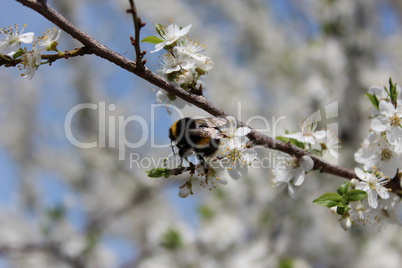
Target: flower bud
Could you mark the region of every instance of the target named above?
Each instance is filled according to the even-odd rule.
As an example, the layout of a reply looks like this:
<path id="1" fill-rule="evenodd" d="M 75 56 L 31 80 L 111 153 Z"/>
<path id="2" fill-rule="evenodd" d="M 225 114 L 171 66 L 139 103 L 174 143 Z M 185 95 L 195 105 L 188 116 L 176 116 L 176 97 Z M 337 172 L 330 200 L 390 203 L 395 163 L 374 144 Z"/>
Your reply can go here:
<path id="1" fill-rule="evenodd" d="M 343 216 L 340 221 L 340 226 L 346 231 L 347 231 L 351 228 L 352 224 L 352 221 L 349 215 L 345 216 Z"/>
<path id="2" fill-rule="evenodd" d="M 359 182 L 359 180 L 355 178 L 353 178 L 352 180 L 351 178 L 350 184 L 353 189 L 354 189 Z"/>
<path id="3" fill-rule="evenodd" d="M 192 192 L 192 186 L 191 182 L 186 182 L 184 185 L 180 186 L 180 189 L 178 194 L 181 198 L 185 198 L 189 196 L 190 194 L 194 194 Z"/>

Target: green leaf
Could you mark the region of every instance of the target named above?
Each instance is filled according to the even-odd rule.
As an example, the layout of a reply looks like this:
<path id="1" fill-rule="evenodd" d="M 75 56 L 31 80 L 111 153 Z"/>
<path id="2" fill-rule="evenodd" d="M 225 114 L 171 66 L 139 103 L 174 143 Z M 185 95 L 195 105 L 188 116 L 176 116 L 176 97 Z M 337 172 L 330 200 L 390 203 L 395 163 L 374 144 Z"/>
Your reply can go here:
<path id="1" fill-rule="evenodd" d="M 84 248 L 82 253 L 85 254 L 87 254 L 91 252 L 96 246 L 99 242 L 100 238 L 100 236 L 99 232 L 95 231 L 89 231 L 86 235 L 86 243 L 85 248 Z"/>
<path id="2" fill-rule="evenodd" d="M 347 197 L 349 202 L 358 201 L 363 199 L 367 197 L 367 193 L 365 191 L 354 189 L 355 190 L 350 190 L 346 195 Z"/>
<path id="3" fill-rule="evenodd" d="M 322 157 L 323 155 L 323 154 L 322 150 L 312 149 L 311 149 L 307 151 L 311 152 L 310 153 L 316 156 Z"/>
<path id="4" fill-rule="evenodd" d="M 379 110 L 379 102 L 380 102 L 375 94 L 370 94 L 366 93 L 366 95 L 374 107 L 378 110 Z"/>
<path id="5" fill-rule="evenodd" d="M 24 51 L 20 48 L 17 52 L 13 54 L 12 58 L 15 59 L 16 59 L 23 55 L 24 53 Z"/>
<path id="6" fill-rule="evenodd" d="M 54 221 L 58 221 L 64 218 L 66 214 L 66 207 L 62 205 L 56 205 L 56 206 L 52 208 L 47 210 L 47 215 Z"/>
<path id="7" fill-rule="evenodd" d="M 174 229 L 169 229 L 163 234 L 162 238 L 161 245 L 166 248 L 170 250 L 176 250 L 180 249 L 183 245 L 182 237 L 181 236 L 179 232 Z"/>
<path id="8" fill-rule="evenodd" d="M 281 268 L 291 268 L 295 267 L 295 264 L 293 259 L 291 258 L 281 258 L 279 261 L 278 266 L 276 267 Z"/>
<path id="9" fill-rule="evenodd" d="M 149 37 L 145 37 L 144 40 L 143 38 L 141 42 L 156 44 L 158 44 L 162 42 L 163 42 L 163 40 L 155 36 L 147 36 Z"/>
<path id="10" fill-rule="evenodd" d="M 305 144 L 295 139 L 291 138 L 289 138 L 281 136 L 277 136 L 276 139 L 280 140 L 287 143 L 291 143 L 295 145 L 300 148 L 305 149 Z"/>
<path id="11" fill-rule="evenodd" d="M 328 207 L 333 207 L 338 205 L 342 198 L 341 197 L 338 193 L 326 193 L 321 196 L 313 201 L 315 204 Z"/>
<path id="12" fill-rule="evenodd" d="M 209 207 L 205 205 L 203 205 L 199 207 L 198 212 L 199 212 L 202 219 L 206 220 L 210 220 L 215 216 L 215 212 Z"/>
<path id="13" fill-rule="evenodd" d="M 397 84 L 393 83 L 391 76 L 389 79 L 389 91 L 390 97 L 392 104 L 394 104 L 395 107 L 397 103 L 398 94 L 397 89 Z"/>
<path id="14" fill-rule="evenodd" d="M 148 174 L 148 177 L 155 178 L 163 177 L 168 178 L 171 174 L 170 175 L 170 170 L 166 168 L 155 168 L 145 172 L 149 173 Z"/>
<path id="15" fill-rule="evenodd" d="M 350 182 L 345 182 L 337 189 L 337 193 L 340 195 L 343 195 L 347 193 L 350 187 Z"/>
<path id="16" fill-rule="evenodd" d="M 345 207 L 337 207 L 337 214 L 342 215 L 344 215 L 345 211 Z"/>

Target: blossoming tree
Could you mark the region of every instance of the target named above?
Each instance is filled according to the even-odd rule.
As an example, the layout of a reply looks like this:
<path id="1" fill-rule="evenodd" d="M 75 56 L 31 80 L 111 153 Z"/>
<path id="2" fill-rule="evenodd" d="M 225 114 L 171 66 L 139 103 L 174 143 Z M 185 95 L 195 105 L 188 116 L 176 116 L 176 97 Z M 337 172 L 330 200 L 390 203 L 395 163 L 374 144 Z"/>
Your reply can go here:
<path id="1" fill-rule="evenodd" d="M 273 267 L 330 265 L 365 265 L 364 253 L 356 259 L 359 242 L 336 255 L 332 246 L 322 246 L 319 238 L 329 233 L 325 226 L 341 225 L 335 235 L 328 235 L 325 242 L 339 244 L 353 240 L 354 230 L 370 233 L 369 225 L 384 227 L 387 222 L 398 231 L 400 220 L 398 213 L 402 191 L 402 95 L 397 76 L 391 70 L 380 80 L 362 78 L 379 72 L 379 67 L 371 69 L 365 63 L 378 48 L 367 47 L 363 37 L 351 38 L 350 32 L 375 36 L 366 21 L 358 21 L 350 11 L 376 14 L 374 1 L 365 2 L 331 1 L 314 6 L 315 12 L 298 7 L 322 28 L 320 33 L 299 33 L 298 38 L 288 36 L 286 27 L 278 27 L 262 3 L 256 1 L 259 11 L 250 3 L 216 4 L 208 3 L 211 13 L 226 14 L 234 30 L 243 33 L 231 39 L 212 25 L 202 29 L 201 15 L 189 15 L 192 9 L 180 1 L 175 13 L 169 13 L 152 1 L 138 1 L 139 10 L 133 0 L 117 2 L 133 20 L 133 35 L 127 34 L 126 43 L 131 47 L 132 55 L 110 49 L 56 11 L 47 1 L 16 0 L 56 25 L 41 36 L 17 25 L 1 29 L 0 62 L 7 70 L 18 66 L 24 79 L 33 82 L 45 67 L 48 78 L 59 63 L 73 61 L 71 72 L 76 73 L 77 101 L 62 114 L 66 118 L 84 109 L 102 110 L 104 114 L 80 113 L 75 126 L 80 132 L 79 136 L 92 142 L 79 142 L 64 118 L 63 122 L 69 149 L 63 151 L 64 145 L 36 144 L 30 112 L 14 113 L 12 109 L 5 118 L 16 118 L 24 128 L 20 129 L 6 120 L 5 128 L 15 131 L 2 141 L 22 170 L 21 193 L 24 212 L 1 216 L 4 235 L 0 242 L 0 251 L 10 265 L 49 267 L 189 267 Z M 160 161 L 144 166 L 144 154 L 155 159 L 160 156 L 156 150 L 132 145 L 126 138 L 127 131 L 135 140 L 139 128 L 128 128 L 128 122 L 148 122 L 138 117 L 132 106 L 151 105 L 154 101 L 167 109 L 151 123 L 157 127 L 164 125 L 166 139 L 170 124 L 165 125 L 162 118 L 172 117 L 179 111 L 185 116 L 220 117 L 226 124 L 215 126 L 200 125 L 197 130 L 219 132 L 221 137 L 217 153 L 207 156 L 197 155 L 196 144 L 189 146 L 190 154 L 183 157 L 174 143 L 161 154 Z M 79 62 L 86 61 L 88 55 L 93 55 L 148 83 L 137 87 L 129 103 L 111 104 L 113 98 L 99 93 L 95 80 L 104 78 L 98 74 L 87 76 L 88 68 L 78 69 Z M 70 196 L 49 206 L 41 198 L 41 188 L 32 186 L 46 177 L 47 170 L 55 170 Z M 388 245 L 390 254 L 402 248 L 401 242 L 388 242 L 396 238 L 391 234 L 385 239 L 373 239 L 373 245 Z M 28 107 L 34 98 L 21 93 L 21 107 Z M 183 209 L 185 203 L 193 204 L 195 199 L 203 201 L 189 212 Z M 195 32 L 209 42 L 208 48 L 192 38 Z M 168 193 L 172 184 L 175 188 L 180 199 L 175 199 Z M 63 35 L 80 43 L 69 47 L 68 41 L 62 42 Z M 145 90 L 154 100 L 137 97 Z M 388 267 L 397 267 L 398 261 L 388 261 Z M 359 111 L 360 106 L 371 107 L 371 111 Z M 208 145 L 213 138 L 205 136 L 203 142 Z M 74 217 L 75 213 L 85 214 L 78 220 Z M 312 242 L 307 250 L 302 241 Z M 243 108 L 236 114 L 233 105 Z M 251 119 L 246 121 L 241 118 L 243 113 Z M 180 14 L 179 6 L 189 10 Z M 142 20 L 146 16 L 155 26 Z M 182 25 L 168 19 L 183 20 Z M 43 136 L 48 139 L 55 133 L 51 132 Z M 158 65 L 153 55 L 160 55 Z M 149 83 L 158 89 L 150 91 Z M 148 45 L 151 54 L 143 50 Z M 280 125 L 281 116 L 287 117 Z M 265 123 L 272 118 L 269 128 Z M 34 215 L 32 221 L 25 215 Z"/>

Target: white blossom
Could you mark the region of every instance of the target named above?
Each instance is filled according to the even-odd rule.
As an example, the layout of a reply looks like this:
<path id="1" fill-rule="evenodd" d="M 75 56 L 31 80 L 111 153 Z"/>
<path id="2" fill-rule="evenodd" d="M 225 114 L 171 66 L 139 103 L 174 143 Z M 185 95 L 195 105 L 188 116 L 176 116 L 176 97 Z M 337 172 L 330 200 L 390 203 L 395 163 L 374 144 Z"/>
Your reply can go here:
<path id="1" fill-rule="evenodd" d="M 206 72 L 210 70 L 214 67 L 214 63 L 211 59 L 210 57 L 204 56 L 200 56 L 194 59 L 196 59 L 196 68 L 200 69 L 204 72 Z"/>
<path id="2" fill-rule="evenodd" d="M 304 181 L 305 173 L 311 170 L 314 166 L 314 162 L 310 157 L 306 155 L 298 159 L 296 157 L 288 155 L 280 152 L 277 156 L 278 161 L 278 165 L 273 168 L 274 179 L 273 180 L 274 185 L 280 189 L 284 189 L 285 186 L 287 186 L 289 194 L 294 200 L 297 196 L 297 195 L 293 185 L 300 186 Z M 291 182 L 293 179 L 293 184 Z"/>
<path id="3" fill-rule="evenodd" d="M 59 29 L 53 29 L 53 32 L 52 30 L 48 30 L 45 36 L 41 37 L 38 38 L 38 42 L 37 45 L 40 49 L 51 51 L 49 50 L 54 50 L 54 46 L 57 45 L 57 40 L 60 38 L 61 32 Z"/>
<path id="4" fill-rule="evenodd" d="M 350 216 L 343 216 L 340 221 L 340 226 L 346 231 L 347 231 L 351 228 L 352 224 L 352 220 L 351 220 Z"/>
<path id="5" fill-rule="evenodd" d="M 329 130 L 327 130 L 324 138 L 321 139 L 324 141 L 320 141 L 322 147 L 324 151 L 328 151 L 332 156 L 338 159 L 339 157 L 338 149 L 340 148 L 339 142 L 340 142 L 336 134 L 333 132 Z"/>
<path id="6" fill-rule="evenodd" d="M 315 114 L 314 114 L 301 123 L 301 132 L 291 133 L 283 135 L 284 137 L 296 139 L 297 141 L 314 145 L 316 143 L 316 139 L 324 139 L 327 133 L 325 130 L 316 131 L 317 125 L 317 119 L 315 119 Z"/>
<path id="7" fill-rule="evenodd" d="M 350 205 L 349 213 L 352 220 L 354 224 L 361 225 L 368 225 L 381 227 L 387 222 L 394 224 L 402 225 L 400 218 L 397 212 L 398 210 L 398 205 L 400 205 L 400 198 L 396 194 L 390 193 L 390 197 L 387 199 L 382 199 L 378 200 L 378 208 L 372 208 L 369 204 L 367 199 L 364 199 L 359 202 L 352 202 Z"/>
<path id="8" fill-rule="evenodd" d="M 376 171 L 370 172 L 365 172 L 359 168 L 355 168 L 355 172 L 358 178 L 362 181 L 357 184 L 356 189 L 365 191 L 368 195 L 368 202 L 370 206 L 374 209 L 378 207 L 378 195 L 383 199 L 389 199 L 389 194 L 388 189 L 383 186 L 390 180 L 380 176 Z"/>
<path id="9" fill-rule="evenodd" d="M 248 175 L 248 166 L 256 159 L 257 155 L 256 151 L 247 147 L 247 141 L 244 136 L 248 134 L 251 130 L 247 127 L 242 127 L 238 128 L 232 123 L 231 126 L 222 130 L 222 131 L 226 136 L 227 138 L 223 145 L 224 146 L 223 153 L 229 161 L 228 171 L 231 177 L 236 180 L 243 176 Z"/>
<path id="10" fill-rule="evenodd" d="M 357 162 L 363 164 L 365 170 L 379 169 L 386 177 L 392 178 L 396 175 L 397 170 L 401 168 L 402 154 L 394 145 L 390 144 L 384 136 L 379 133 L 375 132 L 370 132 L 369 136 L 363 143 L 361 148 L 355 153 L 354 157 Z"/>
<path id="11" fill-rule="evenodd" d="M 188 56 L 197 60 L 204 57 L 200 52 L 202 52 L 205 50 L 205 46 L 200 45 L 198 42 L 193 41 L 188 38 L 184 38 L 180 39 L 175 47 L 175 50 L 180 53 L 185 54 Z"/>
<path id="12" fill-rule="evenodd" d="M 235 149 L 241 147 L 242 140 L 244 136 L 245 136 L 251 132 L 251 129 L 247 127 L 242 127 L 238 128 L 237 126 L 237 122 L 235 118 L 231 116 L 227 116 L 229 117 L 226 117 L 227 123 L 228 121 L 227 126 L 221 129 L 222 133 L 227 137 L 227 141 L 225 144 L 227 150 Z"/>
<path id="13" fill-rule="evenodd" d="M 160 89 L 159 89 L 156 94 L 156 102 L 159 104 L 164 104 L 166 105 L 166 109 L 169 115 L 173 114 L 172 113 L 172 108 L 182 109 L 185 107 L 186 103 L 186 102 L 164 90 Z"/>
<path id="14" fill-rule="evenodd" d="M 194 81 L 194 77 L 192 73 L 189 71 L 185 71 L 185 70 L 179 74 L 177 78 L 173 79 L 175 83 L 179 86 L 183 84 L 190 84 Z"/>
<path id="15" fill-rule="evenodd" d="M 151 53 L 157 52 L 158 51 L 164 48 L 164 47 L 172 44 L 183 36 L 185 36 L 189 31 L 192 25 L 191 24 L 181 29 L 180 28 L 179 26 L 173 23 L 172 23 L 167 26 L 163 28 L 161 28 L 159 34 L 158 32 L 157 37 L 164 41 L 155 45 L 155 50 L 151 51 Z"/>
<path id="16" fill-rule="evenodd" d="M 41 55 L 39 50 L 35 49 L 32 51 L 25 51 L 21 58 L 21 63 L 22 67 L 20 67 L 27 70 L 21 75 L 26 78 L 32 79 L 35 74 L 36 71 L 39 67 L 41 63 Z"/>
<path id="17" fill-rule="evenodd" d="M 370 86 L 368 93 L 371 95 L 375 95 L 379 101 L 384 100 L 390 101 L 389 100 L 389 96 L 387 92 L 384 87 L 378 86 L 373 86 L 371 88 Z M 371 117 L 374 117 L 379 115 L 379 111 L 374 107 L 372 107 L 371 110 Z"/>
<path id="18" fill-rule="evenodd" d="M 275 187 L 279 188 L 278 192 L 282 192 L 285 188 L 287 188 L 289 196 L 293 199 L 297 199 L 298 196 L 295 188 L 291 181 L 292 178 L 290 176 L 289 177 L 287 172 L 283 172 L 283 170 L 272 169 L 274 176 L 274 178 L 272 181 Z"/>
<path id="19" fill-rule="evenodd" d="M 397 145 L 402 142 L 402 108 L 401 104 L 396 107 L 390 102 L 383 100 L 381 100 L 379 104 L 379 115 L 372 120 L 371 124 L 371 128 L 377 132 L 381 132 L 385 131 L 388 140 L 390 144 Z"/>
<path id="20" fill-rule="evenodd" d="M 193 72 L 197 72 L 196 67 L 204 72 L 207 72 L 213 68 L 214 64 L 210 57 L 200 54 L 200 52 L 204 51 L 205 47 L 200 45 L 197 43 L 188 39 L 189 38 L 182 38 L 173 49 L 173 52 L 177 55 L 183 55 L 184 57 L 188 57 L 195 60 L 195 64 L 193 69 L 190 70 Z"/>
<path id="21" fill-rule="evenodd" d="M 173 53 L 174 54 L 168 53 L 170 54 L 165 54 L 162 58 L 162 66 L 161 64 L 162 69 L 158 70 L 159 72 L 164 74 L 168 74 L 182 70 L 182 69 L 187 70 L 191 69 L 195 64 L 195 60 L 185 55 L 181 54 Z"/>
<path id="22" fill-rule="evenodd" d="M 24 27 L 19 33 L 18 25 L 16 25 L 15 28 L 11 27 L 7 29 L 0 30 L 0 32 L 3 32 L 6 36 L 5 38 L 1 39 L 0 40 L 0 53 L 6 54 L 10 56 L 17 52 L 20 48 L 21 43 L 25 43 L 28 44 L 33 42 L 34 38 L 34 34 L 33 32 L 23 33 L 24 30 L 26 26 L 25 24 Z"/>
<path id="23" fill-rule="evenodd" d="M 179 187 L 180 188 L 179 193 L 178 192 L 179 197 L 184 198 L 188 197 L 191 193 L 192 195 L 192 189 L 191 184 L 190 182 L 186 182 L 185 184 Z"/>
<path id="24" fill-rule="evenodd" d="M 213 161 L 206 165 L 207 166 L 207 170 L 205 170 L 204 166 L 200 165 L 197 166 L 196 172 L 197 176 L 197 180 L 200 180 L 200 186 L 204 187 L 208 187 L 211 190 L 215 188 L 216 188 L 217 183 L 221 184 L 222 185 L 227 185 L 228 183 L 227 177 L 230 175 L 227 173 L 227 169 L 225 164 L 221 164 L 221 161 Z"/>

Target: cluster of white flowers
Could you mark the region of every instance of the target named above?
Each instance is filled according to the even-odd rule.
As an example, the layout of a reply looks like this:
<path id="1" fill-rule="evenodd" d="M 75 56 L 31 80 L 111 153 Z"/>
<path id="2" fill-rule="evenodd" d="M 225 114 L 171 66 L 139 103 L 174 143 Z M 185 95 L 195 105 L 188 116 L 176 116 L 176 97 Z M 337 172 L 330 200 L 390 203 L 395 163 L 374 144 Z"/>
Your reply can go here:
<path id="1" fill-rule="evenodd" d="M 322 156 L 327 152 L 335 158 L 338 158 L 339 141 L 335 133 L 329 130 L 317 130 L 318 121 L 313 114 L 301 123 L 301 131 L 299 132 L 285 134 L 281 137 L 279 139 L 292 143 L 308 151 L 316 153 Z M 290 198 L 297 199 L 297 193 L 294 186 L 299 186 L 304 182 L 305 174 L 313 168 L 314 162 L 311 157 L 306 155 L 300 158 L 283 153 L 276 153 L 277 163 L 273 168 L 272 171 L 274 175 L 273 182 L 276 187 L 281 191 L 287 187 Z"/>
<path id="2" fill-rule="evenodd" d="M 308 156 L 304 156 L 299 159 L 293 156 L 283 153 L 277 153 L 278 164 L 272 170 L 274 175 L 273 182 L 276 187 L 281 191 L 287 187 L 289 195 L 293 199 L 297 199 L 297 193 L 294 186 L 300 186 L 304 182 L 305 174 L 313 168 L 314 164 L 313 160 Z"/>
<path id="3" fill-rule="evenodd" d="M 302 144 L 304 149 L 317 152 L 321 155 L 323 155 L 328 152 L 331 155 L 336 158 L 339 158 L 338 149 L 340 148 L 339 144 L 339 140 L 336 134 L 330 130 L 317 130 L 317 127 L 319 119 L 315 119 L 315 114 L 314 114 L 302 122 L 300 127 L 301 131 L 300 132 L 285 134 L 283 137 L 296 140 Z"/>
<path id="4" fill-rule="evenodd" d="M 355 168 L 355 172 L 359 180 L 355 188 L 365 191 L 368 196 L 368 201 L 365 205 L 362 201 L 357 206 L 358 213 L 353 213 L 353 208 L 350 213 L 354 223 L 359 223 L 376 222 L 371 219 L 381 219 L 385 218 L 394 223 L 397 217 L 391 217 L 395 214 L 395 199 L 399 199 L 396 195 L 392 194 L 385 186 L 391 180 L 396 179 L 400 180 L 398 173 L 402 168 L 402 99 L 401 88 L 395 84 L 390 80 L 390 84 L 389 88 L 383 88 L 376 86 L 371 87 L 367 95 L 374 106 L 371 111 L 371 128 L 368 136 L 363 142 L 361 147 L 354 155 L 356 161 L 363 165 L 363 170 L 359 168 Z M 387 217 L 381 217 L 382 212 L 386 212 Z M 388 199 L 394 200 L 391 202 L 384 202 Z M 379 201 L 378 197 L 382 198 Z M 372 216 L 377 214 L 377 217 Z"/>
<path id="5" fill-rule="evenodd" d="M 58 52 L 57 47 L 57 41 L 60 36 L 60 30 L 56 29 L 51 30 L 47 30 L 44 36 L 36 37 L 33 32 L 24 33 L 25 26 L 20 32 L 18 25 L 14 25 L 16 26 L 0 29 L 0 34 L 4 34 L 6 36 L 0 39 L 0 53 L 7 55 L 15 59 L 19 58 L 21 59 L 20 70 L 25 69 L 25 71 L 22 75 L 23 77 L 31 79 L 41 64 L 41 53 L 52 50 Z M 27 48 L 21 48 L 21 43 L 28 44 L 32 44 L 32 50 L 27 50 Z"/>
<path id="6" fill-rule="evenodd" d="M 162 56 L 161 69 L 159 70 L 159 74 L 167 79 L 171 83 L 184 89 L 196 94 L 202 94 L 202 82 L 199 78 L 213 68 L 214 64 L 210 58 L 202 54 L 205 49 L 205 47 L 190 39 L 186 36 L 190 29 L 191 25 L 182 28 L 172 22 L 168 26 L 156 25 L 157 36 L 145 38 L 142 42 L 149 42 L 156 43 L 155 48 L 151 53 L 165 49 L 168 53 Z M 158 103 L 164 103 L 171 104 L 176 100 L 175 96 L 171 96 L 165 90 L 158 90 L 156 97 Z"/>
<path id="7" fill-rule="evenodd" d="M 200 181 L 200 186 L 208 188 L 211 190 L 216 188 L 217 183 L 224 185 L 228 184 L 228 178 L 230 177 L 235 180 L 237 180 L 241 177 L 247 175 L 249 167 L 257 157 L 257 154 L 255 150 L 248 148 L 247 143 L 248 140 L 246 136 L 251 130 L 247 127 L 238 127 L 236 121 L 233 117 L 229 116 L 226 119 L 228 123 L 219 130 L 226 136 L 221 140 L 221 144 L 217 154 L 210 157 L 204 157 L 205 165 L 198 165 L 195 171 L 195 180 Z M 192 194 L 192 177 L 190 180 L 180 187 L 179 196 L 186 197 L 190 194 Z"/>
<path id="8" fill-rule="evenodd" d="M 390 89 L 375 87 L 370 88 L 368 96 L 373 104 L 371 126 L 372 130 L 355 156 L 356 161 L 364 165 L 364 169 L 355 168 L 356 177 L 353 182 L 336 194 L 323 195 L 322 199 L 318 199 L 317 203 L 335 208 L 342 217 L 340 221 L 342 227 L 347 230 L 354 222 L 361 222 L 368 223 L 363 218 L 377 219 L 381 217 L 371 217 L 376 212 L 390 210 L 387 214 L 392 214 L 393 204 L 397 202 L 381 202 L 392 196 L 385 185 L 396 176 L 402 166 L 402 102 L 401 89 L 390 82 Z M 171 83 L 195 94 L 202 94 L 202 82 L 198 79 L 213 67 L 213 63 L 209 57 L 201 54 L 204 48 L 186 36 L 192 25 L 182 28 L 172 22 L 169 26 L 156 25 L 157 36 L 147 38 L 142 41 L 156 44 L 154 52 L 164 49 L 169 53 L 162 56 L 162 63 L 159 73 Z M 228 116 L 227 121 L 230 126 L 219 128 L 225 137 L 222 141 L 219 156 L 205 157 L 203 165 L 198 166 L 189 180 L 180 187 L 179 196 L 186 197 L 192 193 L 193 178 L 201 182 L 201 186 L 213 189 L 218 184 L 227 185 L 229 176 L 236 180 L 248 173 L 248 167 L 256 158 L 256 151 L 248 148 L 246 136 L 251 130 L 246 127 L 238 127 L 234 118 Z M 317 130 L 320 115 L 316 113 L 301 123 L 301 132 L 289 133 L 277 138 L 283 141 L 292 143 L 312 154 L 331 159 L 338 159 L 339 141 L 335 133 L 329 130 Z M 280 152 L 276 154 L 278 160 L 276 165 L 272 167 L 274 185 L 280 190 L 287 188 L 290 198 L 297 199 L 297 194 L 295 186 L 300 186 L 304 181 L 305 175 L 313 169 L 315 163 L 308 154 L 300 158 Z M 156 95 L 158 103 L 172 104 L 176 98 L 163 90 L 159 90 Z M 178 156 L 173 154 L 169 161 L 172 168 L 172 162 L 177 163 Z M 338 202 L 343 198 L 347 198 L 345 205 Z M 181 108 L 185 105 L 175 102 L 176 107 Z"/>
<path id="9" fill-rule="evenodd" d="M 364 170 L 369 171 L 376 170 L 383 173 L 386 178 L 393 179 L 397 173 L 402 167 L 402 96 L 400 87 L 393 84 L 395 93 L 391 100 L 391 93 L 389 89 L 374 86 L 369 89 L 369 96 L 378 100 L 378 107 L 373 107 L 371 114 L 371 129 L 369 135 L 363 143 L 361 148 L 355 154 L 355 160 L 364 165 Z"/>

